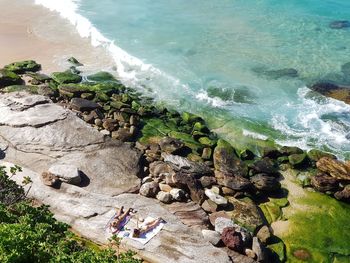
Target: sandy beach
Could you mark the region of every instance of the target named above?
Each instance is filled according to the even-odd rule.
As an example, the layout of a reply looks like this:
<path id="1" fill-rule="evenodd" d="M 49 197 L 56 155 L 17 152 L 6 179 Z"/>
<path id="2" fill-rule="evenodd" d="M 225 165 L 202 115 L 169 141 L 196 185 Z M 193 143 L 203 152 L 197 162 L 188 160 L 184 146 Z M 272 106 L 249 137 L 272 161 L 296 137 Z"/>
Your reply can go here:
<path id="1" fill-rule="evenodd" d="M 97 68 L 108 68 L 114 65 L 104 49 L 92 47 L 88 38 L 83 39 L 77 33 L 73 25 L 63 19 L 57 14 L 46 9 L 40 6 L 34 5 L 34 1 L 28 0 L 2 0 L 0 3 L 0 9 L 2 13 L 0 17 L 0 58 L 1 66 L 16 61 L 33 59 L 44 65 L 43 70 L 47 72 L 66 69 L 69 65 L 65 60 L 73 55 L 88 66 L 87 70 Z"/>

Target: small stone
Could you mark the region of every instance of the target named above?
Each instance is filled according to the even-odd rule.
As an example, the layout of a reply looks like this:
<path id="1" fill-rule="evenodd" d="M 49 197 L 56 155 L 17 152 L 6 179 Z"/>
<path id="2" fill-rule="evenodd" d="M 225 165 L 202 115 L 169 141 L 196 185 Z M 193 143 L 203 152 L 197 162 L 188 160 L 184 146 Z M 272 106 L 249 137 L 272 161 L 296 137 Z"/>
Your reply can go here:
<path id="1" fill-rule="evenodd" d="M 159 145 L 162 151 L 168 153 L 175 153 L 180 150 L 184 147 L 184 143 L 181 141 L 180 140 L 168 137 L 166 137 L 160 140 Z"/>
<path id="2" fill-rule="evenodd" d="M 271 237 L 271 234 L 269 229 L 265 224 L 263 227 L 262 226 L 258 232 L 257 231 L 257 236 L 262 243 L 265 244 L 266 244 Z"/>
<path id="3" fill-rule="evenodd" d="M 129 129 L 125 128 L 120 128 L 116 131 L 113 131 L 112 134 L 112 138 L 117 139 L 123 141 L 123 142 L 128 141 L 132 138 L 132 134 L 130 134 Z"/>
<path id="4" fill-rule="evenodd" d="M 131 115 L 130 120 L 129 119 L 130 125 L 132 125 L 137 126 L 138 122 L 137 117 L 135 115 Z"/>
<path id="5" fill-rule="evenodd" d="M 134 136 L 134 135 L 138 134 L 136 133 L 138 132 L 137 127 L 132 125 L 131 127 L 130 125 L 129 132 L 130 134 Z"/>
<path id="6" fill-rule="evenodd" d="M 227 218 L 221 217 L 217 217 L 215 221 L 215 231 L 216 231 L 221 234 L 222 234 L 224 229 L 227 228 L 233 228 L 234 226 L 234 224 L 232 220 Z"/>
<path id="7" fill-rule="evenodd" d="M 252 250 L 254 251 L 257 256 L 257 261 L 264 261 L 266 258 L 266 250 L 264 246 L 262 245 L 257 237 L 253 237 Z"/>
<path id="8" fill-rule="evenodd" d="M 172 189 L 172 187 L 166 184 L 160 183 L 159 186 L 160 190 L 164 192 L 170 192 Z M 161 177 L 160 179 L 162 179 Z"/>
<path id="9" fill-rule="evenodd" d="M 52 166 L 51 166 L 48 171 L 51 174 L 59 178 L 62 181 L 71 184 L 79 185 L 81 182 L 81 177 L 78 168 L 73 165 L 61 164 L 56 164 Z"/>
<path id="10" fill-rule="evenodd" d="M 153 182 L 153 179 L 149 176 L 145 177 L 142 179 L 142 184 L 148 183 L 149 182 Z"/>
<path id="11" fill-rule="evenodd" d="M 103 123 L 101 119 L 98 118 L 97 120 L 96 118 L 94 122 L 96 126 L 101 127 L 102 127 Z"/>
<path id="12" fill-rule="evenodd" d="M 339 191 L 334 194 L 334 197 L 338 200 L 345 202 L 350 203 L 350 185 L 348 185 L 341 191 Z"/>
<path id="13" fill-rule="evenodd" d="M 218 186 L 212 186 L 212 188 L 210 190 L 214 193 L 218 195 L 220 195 L 221 190 L 220 189 Z"/>
<path id="14" fill-rule="evenodd" d="M 221 239 L 221 237 L 219 233 L 215 231 L 203 229 L 202 232 L 202 234 L 205 240 L 209 242 L 213 245 L 216 246 L 220 243 Z"/>
<path id="15" fill-rule="evenodd" d="M 159 190 L 159 187 L 157 183 L 153 182 L 149 182 L 142 185 L 139 191 L 141 195 L 148 197 L 155 197 L 157 194 Z"/>
<path id="16" fill-rule="evenodd" d="M 209 199 L 207 200 L 205 200 L 201 206 L 203 210 L 209 213 L 213 213 L 217 211 L 218 207 L 218 205 Z"/>
<path id="17" fill-rule="evenodd" d="M 211 186 L 215 184 L 216 184 L 216 178 L 212 176 L 202 176 L 200 179 L 201 184 L 203 187 L 204 188 L 210 187 Z"/>
<path id="18" fill-rule="evenodd" d="M 48 172 L 43 172 L 41 175 L 42 183 L 43 181 L 44 185 L 51 186 L 51 187 L 55 187 L 59 182 L 59 178 L 56 176 Z"/>
<path id="19" fill-rule="evenodd" d="M 226 206 L 228 202 L 227 199 L 215 193 L 211 190 L 210 189 L 206 189 L 205 191 L 205 195 L 212 201 L 221 206 Z"/>
<path id="20" fill-rule="evenodd" d="M 232 220 L 231 219 L 231 217 L 224 211 L 220 211 L 218 212 L 213 212 L 213 213 L 209 215 L 209 218 L 211 225 L 215 227 L 215 222 L 217 218 L 222 217 L 228 219 Z"/>
<path id="21" fill-rule="evenodd" d="M 246 248 L 245 251 L 244 251 L 247 256 L 253 259 L 257 258 L 256 257 L 256 255 L 254 251 L 250 249 Z"/>
<path id="22" fill-rule="evenodd" d="M 202 154 L 202 158 L 205 160 L 210 160 L 210 159 L 212 155 L 212 149 L 208 147 L 206 147 L 205 149 L 204 147 Z"/>
<path id="23" fill-rule="evenodd" d="M 112 119 L 107 119 L 105 120 L 104 120 L 102 125 L 104 129 L 108 130 L 109 131 L 114 131 L 118 126 L 118 122 L 116 120 Z"/>
<path id="24" fill-rule="evenodd" d="M 167 192 L 161 191 L 157 194 L 156 198 L 160 201 L 167 204 L 171 203 L 173 199 L 171 194 Z"/>
<path id="25" fill-rule="evenodd" d="M 174 200 L 178 201 L 182 201 L 186 199 L 186 194 L 184 190 L 178 188 L 174 188 L 172 189 L 171 189 L 170 193 L 172 196 Z"/>
<path id="26" fill-rule="evenodd" d="M 267 174 L 259 174 L 252 176 L 250 179 L 256 189 L 263 191 L 272 192 L 280 189 L 281 185 L 280 184 L 275 177 L 266 175 Z"/>
<path id="27" fill-rule="evenodd" d="M 241 234 L 239 232 L 235 231 L 235 228 L 231 227 L 227 227 L 225 228 L 224 228 L 221 235 L 221 239 L 223 242 L 228 248 L 240 253 L 243 252 L 243 247 L 244 245 Z"/>
<path id="28" fill-rule="evenodd" d="M 222 189 L 223 195 L 227 196 L 225 195 L 231 196 L 235 195 L 236 192 L 230 188 L 226 187 L 222 187 Z"/>

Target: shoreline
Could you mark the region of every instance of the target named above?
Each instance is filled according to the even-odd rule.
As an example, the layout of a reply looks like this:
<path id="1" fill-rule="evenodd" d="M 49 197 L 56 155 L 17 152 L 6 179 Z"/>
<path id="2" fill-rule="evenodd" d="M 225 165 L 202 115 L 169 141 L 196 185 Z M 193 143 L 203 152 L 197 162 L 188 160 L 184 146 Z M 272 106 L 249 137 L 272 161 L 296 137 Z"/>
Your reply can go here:
<path id="1" fill-rule="evenodd" d="M 52 12 L 41 6 L 35 5 L 33 0 L 16 0 L 12 1 L 8 0 L 4 0 L 0 2 L 0 10 L 2 10 L 2 14 L 0 18 L 0 61 L 4 64 L 8 64 L 14 61 L 21 61 L 33 58 L 44 66 L 43 71 L 48 72 L 58 71 L 67 68 L 69 64 L 65 61 L 72 55 L 83 61 L 88 66 L 83 70 L 92 71 L 103 68 L 112 68 L 114 64 L 112 59 L 102 47 L 93 47 L 90 43 L 90 39 L 86 38 L 82 38 L 76 33 L 76 29 L 66 20 L 60 17 L 58 13 Z"/>

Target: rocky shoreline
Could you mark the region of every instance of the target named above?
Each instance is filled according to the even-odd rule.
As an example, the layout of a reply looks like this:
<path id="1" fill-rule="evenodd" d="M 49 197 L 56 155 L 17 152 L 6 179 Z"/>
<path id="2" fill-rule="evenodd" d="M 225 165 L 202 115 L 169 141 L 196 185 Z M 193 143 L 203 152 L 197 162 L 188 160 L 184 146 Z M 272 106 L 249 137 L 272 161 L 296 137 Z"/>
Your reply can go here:
<path id="1" fill-rule="evenodd" d="M 49 76 L 39 73 L 41 66 L 33 61 L 15 62 L 0 69 L 0 89 L 2 93 L 25 93 L 42 95 L 61 106 L 68 109 L 103 135 L 128 145 L 140 155 L 139 162 L 138 181 L 132 189 L 124 189 L 124 192 L 136 193 L 149 198 L 155 198 L 164 204 L 167 210 L 174 212 L 184 224 L 201 230 L 202 236 L 214 246 L 223 248 L 233 261 L 237 260 L 238 253 L 242 255 L 239 261 L 248 262 L 286 262 L 286 248 L 282 240 L 272 234 L 271 223 L 282 218 L 282 208 L 289 206 L 287 189 L 281 187 L 282 171 L 289 169 L 298 171 L 297 179 L 303 187 L 311 187 L 320 192 L 333 196 L 342 202 L 350 202 L 350 163 L 338 161 L 335 156 L 315 149 L 307 152 L 295 147 L 282 147 L 278 148 L 266 147 L 261 148 L 259 156 L 248 150 L 239 151 L 210 131 L 202 118 L 187 112 L 179 113 L 158 105 L 152 99 L 143 96 L 133 89 L 123 85 L 108 72 L 100 72 L 87 76 L 81 76 L 79 69 L 80 64 L 76 59 L 71 58 L 72 67 L 64 72 L 54 72 Z M 81 185 L 81 178 L 61 178 L 53 168 L 41 174 L 44 184 L 54 187 L 61 182 L 77 185 Z M 193 210 L 191 216 L 177 208 L 191 204 L 187 211 Z M 11 125 L 21 127 L 15 121 Z M 299 254 L 293 253 L 297 260 Z"/>

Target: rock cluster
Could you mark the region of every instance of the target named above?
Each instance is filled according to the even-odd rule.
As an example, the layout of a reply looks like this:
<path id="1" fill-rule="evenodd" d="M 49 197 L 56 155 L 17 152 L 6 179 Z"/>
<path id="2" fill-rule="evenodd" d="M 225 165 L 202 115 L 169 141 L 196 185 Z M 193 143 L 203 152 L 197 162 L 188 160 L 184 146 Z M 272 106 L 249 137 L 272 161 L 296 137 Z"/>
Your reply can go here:
<path id="1" fill-rule="evenodd" d="M 215 133 L 211 132 L 202 118 L 189 112 L 180 113 L 154 104 L 152 99 L 142 96 L 132 89 L 124 86 L 109 73 L 101 72 L 82 78 L 74 67 L 68 71 L 53 73 L 50 77 L 36 72 L 37 67 L 29 67 L 27 63 L 23 63 L 23 68 L 17 72 L 24 74 L 30 79 L 30 85 L 11 85 L 23 83 L 20 75 L 7 69 L 0 70 L 0 86 L 5 92 L 22 91 L 48 96 L 52 101 L 60 104 L 74 111 L 80 118 L 105 135 L 117 140 L 130 143 L 142 154 L 142 171 L 140 175 L 141 187 L 137 189 L 140 195 L 158 200 L 166 206 L 175 206 L 179 203 L 196 205 L 196 214 L 209 216 L 211 225 L 200 224 L 204 238 L 217 247 L 224 245 L 230 249 L 259 261 L 268 262 L 268 254 L 265 245 L 269 245 L 272 239 L 266 220 L 256 204 L 257 200 L 265 200 L 272 196 L 278 196 L 283 193 L 281 189 L 279 168 L 283 166 L 299 169 L 318 168 L 321 173 L 310 179 L 315 189 L 324 192 L 333 191 L 335 198 L 349 202 L 350 188 L 346 185 L 349 180 L 349 163 L 342 163 L 334 159 L 332 155 L 316 150 L 306 152 L 296 147 L 262 147 L 259 157 L 247 149 L 240 151 L 232 147 L 230 143 L 217 137 Z M 60 181 L 79 185 L 81 179 L 77 168 L 57 166 L 42 174 L 44 184 L 54 186 Z M 293 70 L 285 70 L 274 74 L 297 75 Z M 76 65 L 77 61 L 72 60 Z"/>

